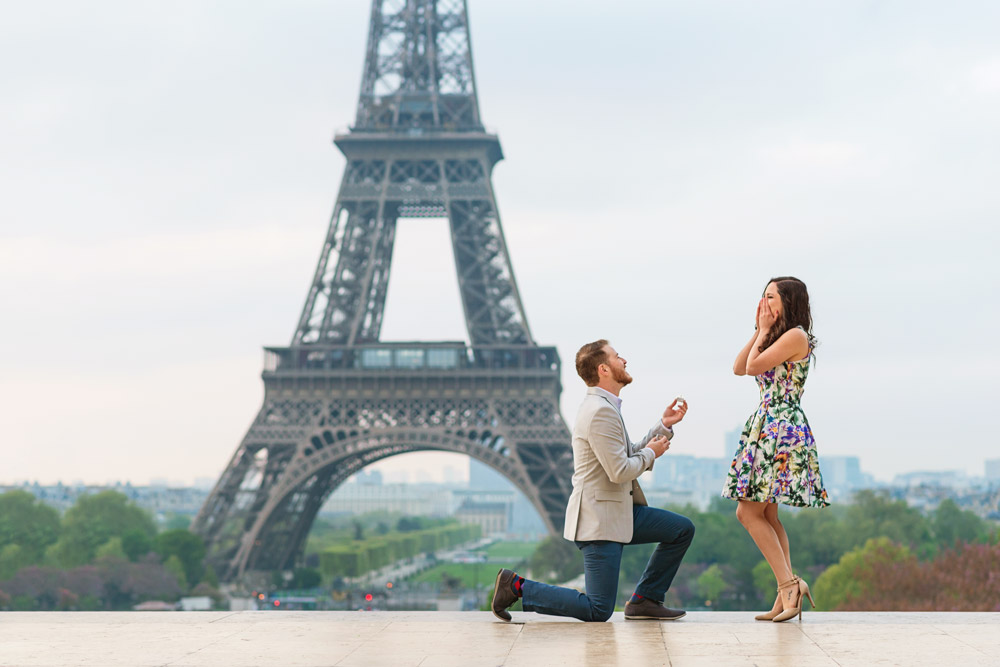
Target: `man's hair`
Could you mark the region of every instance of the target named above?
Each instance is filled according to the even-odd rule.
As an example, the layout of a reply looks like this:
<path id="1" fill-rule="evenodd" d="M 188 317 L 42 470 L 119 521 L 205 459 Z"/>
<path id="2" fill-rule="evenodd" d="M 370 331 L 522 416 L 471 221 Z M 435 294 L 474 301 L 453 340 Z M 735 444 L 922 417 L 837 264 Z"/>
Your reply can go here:
<path id="1" fill-rule="evenodd" d="M 596 386 L 599 382 L 598 366 L 603 363 L 607 363 L 607 355 L 604 348 L 609 343 L 604 338 L 596 341 L 589 343 L 580 348 L 576 355 L 576 369 L 578 374 L 588 386 Z"/>

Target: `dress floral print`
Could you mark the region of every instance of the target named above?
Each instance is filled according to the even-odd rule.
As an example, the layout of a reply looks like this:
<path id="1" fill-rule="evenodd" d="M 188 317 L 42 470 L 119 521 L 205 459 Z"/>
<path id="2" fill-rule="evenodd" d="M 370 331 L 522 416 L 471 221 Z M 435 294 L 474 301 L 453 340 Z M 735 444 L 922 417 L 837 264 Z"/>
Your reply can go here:
<path id="1" fill-rule="evenodd" d="M 800 403 L 811 360 L 811 355 L 803 360 L 783 363 L 755 377 L 761 391 L 761 404 L 746 423 L 722 493 L 724 497 L 762 502 L 771 502 L 803 507 L 824 507 L 830 504 L 822 480 L 814 438 Z"/>

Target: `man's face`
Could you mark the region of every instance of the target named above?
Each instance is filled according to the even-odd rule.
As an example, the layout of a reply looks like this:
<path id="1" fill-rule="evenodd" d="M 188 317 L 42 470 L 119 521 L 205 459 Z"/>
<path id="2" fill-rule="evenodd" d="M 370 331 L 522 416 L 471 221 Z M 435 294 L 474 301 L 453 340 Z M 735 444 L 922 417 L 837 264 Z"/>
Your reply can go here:
<path id="1" fill-rule="evenodd" d="M 610 369 L 610 375 L 612 379 L 623 387 L 631 383 L 633 379 L 631 375 L 626 371 L 627 360 L 619 355 L 611 345 L 606 345 L 604 348 L 607 358 L 604 364 Z"/>

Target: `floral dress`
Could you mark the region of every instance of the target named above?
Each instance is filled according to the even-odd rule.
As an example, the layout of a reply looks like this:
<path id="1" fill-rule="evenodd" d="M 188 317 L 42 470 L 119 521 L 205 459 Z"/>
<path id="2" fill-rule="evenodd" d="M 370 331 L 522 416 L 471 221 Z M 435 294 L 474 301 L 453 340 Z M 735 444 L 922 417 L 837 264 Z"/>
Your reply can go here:
<path id="1" fill-rule="evenodd" d="M 810 356 L 802 360 L 785 362 L 755 377 L 761 391 L 761 403 L 746 423 L 722 493 L 723 497 L 804 507 L 824 507 L 830 505 L 820 472 L 817 450 L 811 430 L 800 403 L 812 356 L 810 346 Z"/>

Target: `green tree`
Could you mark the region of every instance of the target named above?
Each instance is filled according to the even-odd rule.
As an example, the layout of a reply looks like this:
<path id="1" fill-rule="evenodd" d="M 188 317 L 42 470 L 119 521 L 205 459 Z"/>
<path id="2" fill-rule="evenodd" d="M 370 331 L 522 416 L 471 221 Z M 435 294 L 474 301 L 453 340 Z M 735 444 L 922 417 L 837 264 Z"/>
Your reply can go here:
<path id="1" fill-rule="evenodd" d="M 186 530 L 179 529 L 164 532 L 157 536 L 153 543 L 153 549 L 162 559 L 167 560 L 176 556 L 183 567 L 186 582 L 200 582 L 204 573 L 204 566 L 205 546 L 202 538 Z"/>
<path id="2" fill-rule="evenodd" d="M 64 568 L 89 563 L 94 557 L 98 548 L 112 538 L 134 531 L 143 533 L 150 537 L 156 534 L 155 525 L 150 515 L 130 501 L 125 495 L 114 491 L 105 491 L 80 497 L 74 506 L 69 509 L 63 517 L 62 534 L 58 542 L 57 557 Z"/>
<path id="3" fill-rule="evenodd" d="M 214 588 L 219 588 L 219 580 L 215 569 L 211 565 L 207 565 L 201 583 L 205 583 Z"/>
<path id="4" fill-rule="evenodd" d="M 854 495 L 852 504 L 848 506 L 844 524 L 845 547 L 849 550 L 863 545 L 873 538 L 885 537 L 894 542 L 910 547 L 917 554 L 925 557 L 933 554 L 936 550 L 928 521 L 917 509 L 909 507 L 903 500 L 892 500 L 887 493 L 868 490 L 861 490 Z"/>
<path id="5" fill-rule="evenodd" d="M 886 536 L 867 540 L 864 546 L 850 551 L 843 556 L 838 563 L 830 567 L 813 583 L 812 590 L 819 610 L 832 610 L 840 608 L 851 600 L 862 599 L 866 596 L 866 589 L 873 580 L 873 572 L 877 569 L 882 570 L 887 565 L 895 568 L 910 567 L 916 563 L 916 558 L 908 547 L 895 543 Z"/>
<path id="6" fill-rule="evenodd" d="M 60 533 L 60 518 L 56 510 L 38 500 L 30 493 L 20 490 L 13 490 L 0 494 L 0 549 L 11 544 L 20 545 L 24 559 L 28 562 L 40 562 L 47 548 L 58 540 Z"/>
<path id="7" fill-rule="evenodd" d="M 706 601 L 706 605 L 710 605 L 718 599 L 721 593 L 729 587 L 722 574 L 722 571 L 718 564 L 713 564 L 703 571 L 697 580 L 697 589 L 699 593 Z"/>
<path id="8" fill-rule="evenodd" d="M 529 567 L 535 579 L 546 582 L 560 583 L 576 577 L 583 572 L 583 557 L 579 549 L 572 543 L 560 537 L 549 536 L 540 543 L 529 561 Z"/>
<path id="9" fill-rule="evenodd" d="M 150 535 L 140 530 L 131 530 L 121 534 L 121 542 L 123 551 L 131 562 L 135 562 L 153 550 L 153 541 Z"/>
<path id="10" fill-rule="evenodd" d="M 958 542 L 966 543 L 983 542 L 987 539 L 989 531 L 987 522 L 972 512 L 961 509 L 951 498 L 943 500 L 933 514 L 932 525 L 934 535 L 939 547 L 948 548 L 952 547 Z"/>
<path id="11" fill-rule="evenodd" d="M 170 555 L 163 564 L 164 569 L 174 575 L 181 590 L 186 590 L 188 586 L 184 566 L 177 555 Z"/>
<path id="12" fill-rule="evenodd" d="M 298 589 L 306 589 L 321 586 L 322 576 L 319 570 L 311 568 L 295 568 L 293 571 L 293 577 L 290 584 L 291 588 Z"/>
<path id="13" fill-rule="evenodd" d="M 776 597 L 776 581 L 773 572 L 766 560 L 762 560 L 752 569 L 752 575 L 754 587 L 761 599 L 765 600 Z"/>
<path id="14" fill-rule="evenodd" d="M 843 508 L 836 506 L 822 509 L 808 508 L 793 512 L 783 509 L 779 510 L 779 517 L 788 535 L 791 546 L 793 568 L 797 571 L 814 568 L 824 568 L 837 562 L 845 552 L 857 544 L 847 544 L 848 538 L 845 534 L 846 525 Z"/>
<path id="15" fill-rule="evenodd" d="M 122 546 L 122 538 L 118 537 L 113 537 L 95 551 L 95 559 L 101 559 L 112 558 L 120 560 L 127 560 L 126 554 Z"/>
<path id="16" fill-rule="evenodd" d="M 0 582 L 11 578 L 22 568 L 30 564 L 31 561 L 23 548 L 19 544 L 9 543 L 0 548 Z"/>

